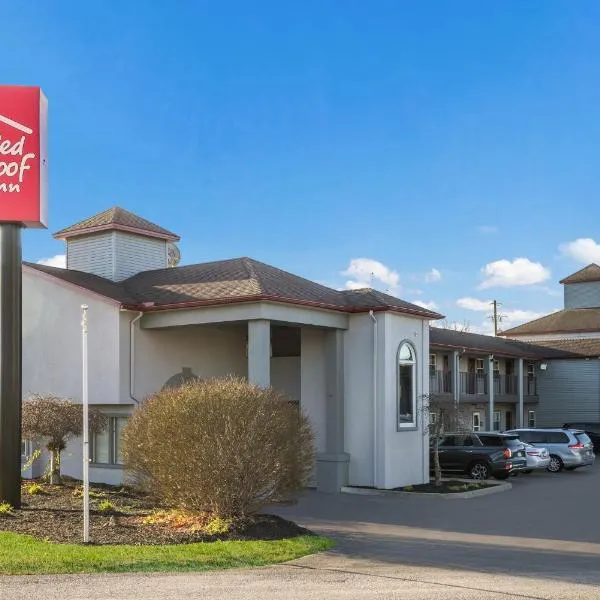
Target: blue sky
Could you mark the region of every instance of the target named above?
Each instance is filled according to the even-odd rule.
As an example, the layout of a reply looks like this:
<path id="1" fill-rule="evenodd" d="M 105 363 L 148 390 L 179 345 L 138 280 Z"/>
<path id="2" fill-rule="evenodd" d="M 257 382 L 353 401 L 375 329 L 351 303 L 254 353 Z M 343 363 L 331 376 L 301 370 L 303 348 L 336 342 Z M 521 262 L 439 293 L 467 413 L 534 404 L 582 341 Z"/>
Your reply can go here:
<path id="1" fill-rule="evenodd" d="M 487 301 L 498 298 L 511 323 L 562 307 L 559 279 L 600 256 L 600 223 L 595 210 L 600 188 L 600 48 L 597 43 L 600 3 L 588 1 L 468 2 L 243 2 L 105 2 L 4 3 L 2 83 L 42 85 L 50 104 L 50 231 L 26 231 L 23 252 L 29 261 L 55 257 L 64 249 L 49 233 L 110 206 L 120 205 L 179 233 L 184 263 L 247 255 L 335 287 L 371 284 L 407 299 L 432 305 L 453 320 L 471 322 L 474 328 L 485 328 Z"/>

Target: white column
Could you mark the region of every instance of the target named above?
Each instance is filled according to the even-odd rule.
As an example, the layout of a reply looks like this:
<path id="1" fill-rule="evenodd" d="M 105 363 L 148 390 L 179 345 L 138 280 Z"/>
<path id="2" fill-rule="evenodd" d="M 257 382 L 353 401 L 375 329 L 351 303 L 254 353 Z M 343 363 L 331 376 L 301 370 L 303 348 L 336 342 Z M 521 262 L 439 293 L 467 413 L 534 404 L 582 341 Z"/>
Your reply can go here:
<path id="1" fill-rule="evenodd" d="M 488 361 L 488 395 L 489 399 L 488 410 L 488 420 L 487 424 L 488 428 L 488 432 L 493 430 L 494 406 L 494 375 L 493 366 L 494 356 L 490 354 Z"/>
<path id="2" fill-rule="evenodd" d="M 524 362 L 522 357 L 518 361 L 518 405 L 517 426 L 520 428 L 524 426 Z"/>
<path id="3" fill-rule="evenodd" d="M 460 360 L 458 351 L 454 351 L 452 357 L 452 380 L 453 400 L 455 407 L 459 408 L 460 398 Z"/>
<path id="4" fill-rule="evenodd" d="M 344 332 L 340 330 L 332 330 L 325 333 L 325 390 L 326 394 L 325 411 L 325 453 L 317 453 L 317 490 L 327 493 L 337 493 L 348 483 L 348 475 L 349 455 L 345 453 L 344 432 L 345 427 L 344 408 Z"/>
<path id="5" fill-rule="evenodd" d="M 270 321 L 266 320 L 254 320 L 248 322 L 248 378 L 249 382 L 264 387 L 270 386 L 270 364 L 271 350 L 270 327 Z"/>

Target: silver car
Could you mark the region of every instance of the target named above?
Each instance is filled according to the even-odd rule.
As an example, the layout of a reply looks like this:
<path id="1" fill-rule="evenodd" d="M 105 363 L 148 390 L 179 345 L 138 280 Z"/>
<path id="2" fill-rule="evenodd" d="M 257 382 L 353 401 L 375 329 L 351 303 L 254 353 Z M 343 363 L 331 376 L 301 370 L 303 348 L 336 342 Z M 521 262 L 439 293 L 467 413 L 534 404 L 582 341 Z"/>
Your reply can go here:
<path id="1" fill-rule="evenodd" d="M 517 434 L 522 442 L 538 447 L 546 447 L 549 453 L 550 461 L 547 470 L 551 472 L 558 472 L 564 469 L 571 470 L 584 466 L 593 465 L 595 460 L 592 441 L 583 430 L 560 428 L 537 428 L 533 429 L 513 429 L 505 433 Z"/>
<path id="2" fill-rule="evenodd" d="M 538 447 L 524 442 L 526 452 L 527 464 L 527 468 L 520 472 L 527 474 L 531 474 L 534 470 L 547 469 L 550 465 L 551 460 L 550 455 L 547 449 L 543 447 Z"/>

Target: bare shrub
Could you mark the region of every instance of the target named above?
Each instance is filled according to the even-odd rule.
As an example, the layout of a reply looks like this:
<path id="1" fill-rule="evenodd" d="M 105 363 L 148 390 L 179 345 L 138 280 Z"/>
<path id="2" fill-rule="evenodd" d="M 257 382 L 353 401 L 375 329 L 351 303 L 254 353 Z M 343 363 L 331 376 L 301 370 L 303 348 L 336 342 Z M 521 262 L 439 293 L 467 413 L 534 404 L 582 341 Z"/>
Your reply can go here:
<path id="1" fill-rule="evenodd" d="M 458 406 L 449 400 L 428 396 L 423 396 L 424 426 L 423 431 L 428 434 L 433 457 L 434 482 L 437 487 L 442 486 L 442 474 L 439 456 L 439 444 L 445 432 L 463 433 L 471 431 L 471 427 L 469 422 L 459 410 Z"/>
<path id="2" fill-rule="evenodd" d="M 148 399 L 132 415 L 123 433 L 123 451 L 125 463 L 134 481 L 166 504 L 195 512 L 208 511 L 220 517 L 238 517 L 253 513 L 271 503 L 287 499 L 307 485 L 313 462 L 313 436 L 307 419 L 286 396 L 270 388 L 265 389 L 249 384 L 245 379 L 229 377 L 188 383 L 176 389 L 165 389 Z"/>
<path id="3" fill-rule="evenodd" d="M 57 484 L 61 483 L 60 468 L 60 457 L 70 438 L 82 435 L 83 429 L 83 406 L 69 400 L 52 396 L 36 395 L 22 403 L 22 436 L 29 438 L 43 438 L 51 456 L 50 469 L 50 484 Z M 89 408 L 89 428 L 91 432 L 100 432 L 107 426 L 107 418 L 96 409 Z"/>

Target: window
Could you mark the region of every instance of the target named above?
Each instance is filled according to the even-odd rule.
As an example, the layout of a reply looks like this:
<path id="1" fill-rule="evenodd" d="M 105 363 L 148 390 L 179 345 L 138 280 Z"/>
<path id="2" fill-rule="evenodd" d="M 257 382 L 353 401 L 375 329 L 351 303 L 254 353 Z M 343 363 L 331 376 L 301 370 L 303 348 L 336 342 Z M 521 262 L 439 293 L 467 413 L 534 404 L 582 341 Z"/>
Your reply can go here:
<path id="1" fill-rule="evenodd" d="M 530 377 L 534 377 L 535 375 L 535 363 L 530 361 L 528 362 L 527 363 L 527 376 Z"/>
<path id="2" fill-rule="evenodd" d="M 416 405 L 416 357 L 414 349 L 409 343 L 406 342 L 401 344 L 398 352 L 398 379 L 397 392 L 398 428 L 415 427 L 416 423 L 415 413 Z"/>
<path id="3" fill-rule="evenodd" d="M 484 359 L 476 359 L 476 371 L 479 376 L 485 372 Z"/>
<path id="4" fill-rule="evenodd" d="M 492 427 L 493 431 L 500 431 L 501 427 L 501 415 L 500 411 L 494 411 L 493 414 L 493 422 Z"/>
<path id="5" fill-rule="evenodd" d="M 429 415 L 429 424 L 431 425 L 435 425 L 437 422 L 437 414 L 434 412 L 430 412 Z"/>
<path id="6" fill-rule="evenodd" d="M 478 412 L 474 412 L 472 416 L 472 419 L 473 431 L 476 432 L 480 431 L 481 425 L 480 413 Z"/>
<path id="7" fill-rule="evenodd" d="M 498 447 L 504 445 L 504 439 L 499 436 L 492 435 L 488 436 L 481 436 L 480 439 L 483 445 L 489 447 Z"/>
<path id="8" fill-rule="evenodd" d="M 127 417 L 109 417 L 106 429 L 100 433 L 94 433 L 92 437 L 92 449 L 91 447 L 92 462 L 100 464 L 119 465 L 123 465 L 122 452 L 122 436 L 123 430 L 127 422 Z"/>
<path id="9" fill-rule="evenodd" d="M 429 370 L 431 375 L 434 375 L 437 369 L 437 358 L 435 354 L 430 354 L 429 357 Z"/>
<path id="10" fill-rule="evenodd" d="M 22 438 L 21 443 L 21 458 L 25 460 L 28 460 L 31 455 L 32 451 L 32 444 L 30 439 Z"/>
<path id="11" fill-rule="evenodd" d="M 493 361 L 493 369 L 494 375 L 499 375 L 499 370 L 500 372 L 499 365 L 499 360 L 495 359 Z"/>
<path id="12" fill-rule="evenodd" d="M 536 424 L 536 414 L 534 410 L 530 410 L 529 412 L 528 410 L 528 427 L 531 428 L 535 428 Z"/>

